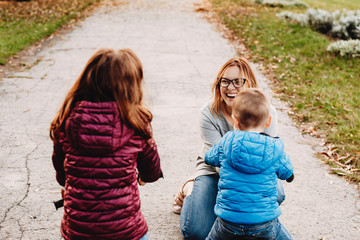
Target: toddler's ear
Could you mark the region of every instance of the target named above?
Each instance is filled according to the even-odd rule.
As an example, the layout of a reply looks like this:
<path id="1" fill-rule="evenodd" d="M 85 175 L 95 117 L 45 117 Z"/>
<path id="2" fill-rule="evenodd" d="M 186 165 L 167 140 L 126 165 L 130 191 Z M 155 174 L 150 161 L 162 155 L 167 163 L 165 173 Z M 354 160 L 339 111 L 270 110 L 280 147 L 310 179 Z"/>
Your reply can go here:
<path id="1" fill-rule="evenodd" d="M 237 118 L 232 114 L 231 116 L 234 122 L 234 127 L 233 125 L 234 129 L 235 130 L 240 130 L 239 126 L 239 122 Z"/>
<path id="2" fill-rule="evenodd" d="M 268 128 L 270 126 L 272 118 L 270 115 L 269 118 L 267 122 L 266 123 L 265 128 Z"/>

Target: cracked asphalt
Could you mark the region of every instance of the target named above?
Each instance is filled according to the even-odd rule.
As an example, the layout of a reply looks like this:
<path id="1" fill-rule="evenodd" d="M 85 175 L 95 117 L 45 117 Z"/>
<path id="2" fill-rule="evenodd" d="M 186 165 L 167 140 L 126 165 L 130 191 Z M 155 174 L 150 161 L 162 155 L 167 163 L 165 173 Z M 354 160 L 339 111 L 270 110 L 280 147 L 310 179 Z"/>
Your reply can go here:
<path id="1" fill-rule="evenodd" d="M 102 6 L 70 30 L 53 38 L 27 58 L 34 66 L 7 72 L 0 82 L 0 227 L 0 239 L 61 239 L 60 226 L 63 209 L 56 211 L 52 202 L 60 198 L 60 188 L 55 179 L 55 173 L 51 162 L 52 144 L 48 135 L 49 126 L 65 96 L 91 55 L 101 47 L 133 49 L 144 65 L 145 85 L 145 99 L 154 114 L 153 128 L 161 158 L 165 178 L 141 188 L 142 210 L 148 223 L 150 239 L 180 239 L 179 216 L 172 213 L 171 208 L 172 199 L 185 180 L 194 173 L 196 157 L 202 147 L 198 125 L 199 109 L 210 97 L 210 84 L 216 76 L 218 70 L 226 60 L 236 55 L 236 49 L 217 31 L 215 26 L 207 22 L 200 13 L 194 13 L 194 4 L 201 0 L 125 0 L 117 7 Z M 283 213 L 280 218 L 296 239 L 360 239 L 359 193 L 355 186 L 334 175 L 330 175 L 327 167 L 316 159 L 315 154 L 320 148 L 320 141 L 300 134 L 287 115 L 287 105 L 272 97 L 272 103 L 279 111 L 279 135 L 284 141 L 294 165 L 296 178 L 292 184 L 284 184 L 287 197 L 282 206 Z M 261 86 L 268 95 L 273 96 L 269 83 L 259 70 L 255 70 Z"/>

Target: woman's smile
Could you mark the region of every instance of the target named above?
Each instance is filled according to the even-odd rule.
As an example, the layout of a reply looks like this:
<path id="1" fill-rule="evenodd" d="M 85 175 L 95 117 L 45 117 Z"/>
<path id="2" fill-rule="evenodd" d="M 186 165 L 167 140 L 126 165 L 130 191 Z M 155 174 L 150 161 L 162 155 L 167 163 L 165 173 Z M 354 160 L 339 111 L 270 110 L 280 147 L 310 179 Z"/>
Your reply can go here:
<path id="1" fill-rule="evenodd" d="M 235 98 L 235 97 L 238 92 L 238 91 L 234 93 L 226 93 L 226 96 L 229 98 Z"/>
<path id="2" fill-rule="evenodd" d="M 237 66 L 232 66 L 227 69 L 224 73 L 223 77 L 222 78 L 229 82 L 228 87 L 224 87 L 220 86 L 220 94 L 222 98 L 226 105 L 225 107 L 227 108 L 231 108 L 233 100 L 239 91 L 245 87 L 246 87 L 246 84 L 240 88 L 236 88 L 234 84 L 234 80 L 237 79 L 242 79 L 243 75 L 240 70 Z"/>

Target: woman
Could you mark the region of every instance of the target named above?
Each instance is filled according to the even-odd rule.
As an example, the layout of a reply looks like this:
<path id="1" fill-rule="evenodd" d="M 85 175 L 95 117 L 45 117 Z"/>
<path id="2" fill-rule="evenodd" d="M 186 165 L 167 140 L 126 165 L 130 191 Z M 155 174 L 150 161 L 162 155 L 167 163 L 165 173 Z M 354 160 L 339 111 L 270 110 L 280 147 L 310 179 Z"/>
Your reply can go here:
<path id="1" fill-rule="evenodd" d="M 201 109 L 201 118 L 200 122 L 201 132 L 201 136 L 204 144 L 202 154 L 197 158 L 195 176 L 194 178 L 187 181 L 177 195 L 173 207 L 175 213 L 181 213 L 180 219 L 181 229 L 184 239 L 205 239 L 207 236 L 216 218 L 214 213 L 217 191 L 217 185 L 219 178 L 217 169 L 205 163 L 204 156 L 208 149 L 217 143 L 226 132 L 233 130 L 233 121 L 231 117 L 233 100 L 237 93 L 246 88 L 255 88 L 258 86 L 255 75 L 250 65 L 246 59 L 241 57 L 229 59 L 220 70 L 212 86 L 213 97 L 213 101 L 208 104 Z M 276 109 L 271 105 L 271 113 L 272 121 L 270 126 L 264 132 L 271 136 L 277 136 L 277 131 L 278 123 Z M 281 182 L 278 183 L 278 200 L 279 204 L 285 199 Z"/>

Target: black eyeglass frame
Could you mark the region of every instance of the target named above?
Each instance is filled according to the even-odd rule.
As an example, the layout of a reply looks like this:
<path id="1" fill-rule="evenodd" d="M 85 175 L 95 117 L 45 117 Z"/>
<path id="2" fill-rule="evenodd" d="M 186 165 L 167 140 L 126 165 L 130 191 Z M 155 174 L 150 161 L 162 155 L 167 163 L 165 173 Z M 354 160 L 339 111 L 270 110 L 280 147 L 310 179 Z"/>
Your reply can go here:
<path id="1" fill-rule="evenodd" d="M 222 77 L 220 78 L 219 79 L 219 86 L 222 87 L 226 88 L 229 87 L 230 83 L 232 83 L 232 85 L 236 88 L 240 88 L 244 86 L 246 81 L 246 78 L 236 78 L 231 80 L 223 77 Z M 235 81 L 237 80 L 241 81 L 242 79 L 242 83 L 241 86 L 236 86 L 234 82 Z M 222 85 L 222 81 L 223 79 L 227 81 L 229 83 L 225 86 L 226 85 Z"/>

